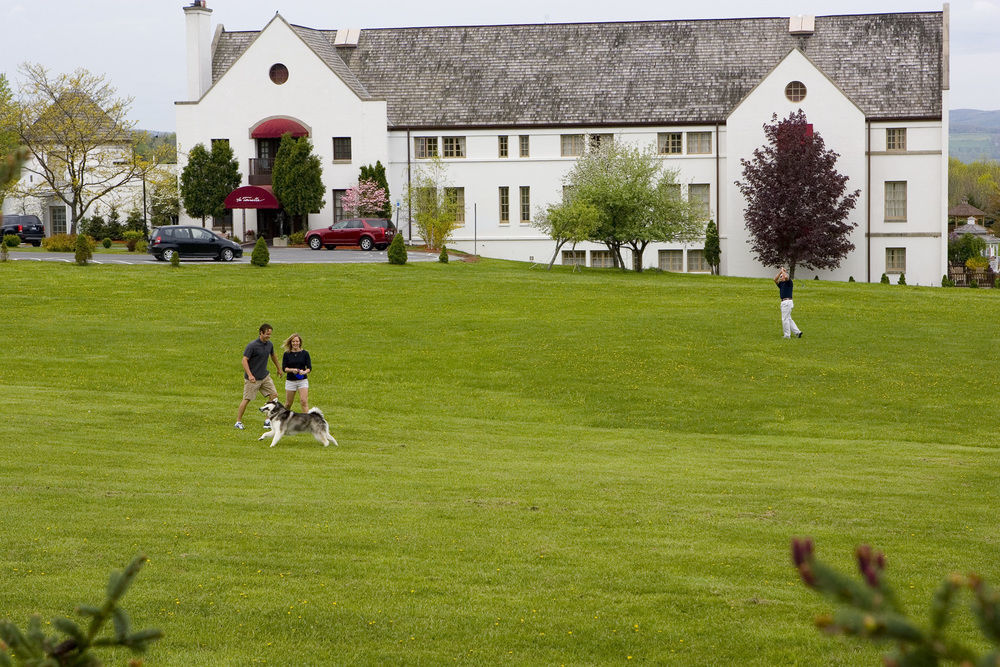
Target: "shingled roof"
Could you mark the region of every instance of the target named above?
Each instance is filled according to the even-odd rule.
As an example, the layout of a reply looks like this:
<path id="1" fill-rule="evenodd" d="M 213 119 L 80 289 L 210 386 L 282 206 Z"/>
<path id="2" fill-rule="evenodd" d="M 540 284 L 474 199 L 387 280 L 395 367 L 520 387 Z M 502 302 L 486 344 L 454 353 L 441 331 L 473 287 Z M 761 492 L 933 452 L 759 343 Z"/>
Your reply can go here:
<path id="1" fill-rule="evenodd" d="M 816 17 L 812 36 L 789 35 L 787 18 L 365 29 L 356 48 L 333 48 L 336 31 L 292 27 L 360 97 L 387 99 L 389 128 L 650 125 L 724 122 L 729 113 L 792 49 L 799 48 L 872 119 L 941 118 L 943 15 L 937 12 Z M 221 77 L 250 44 L 257 32 L 222 32 L 214 54 L 213 79 Z"/>

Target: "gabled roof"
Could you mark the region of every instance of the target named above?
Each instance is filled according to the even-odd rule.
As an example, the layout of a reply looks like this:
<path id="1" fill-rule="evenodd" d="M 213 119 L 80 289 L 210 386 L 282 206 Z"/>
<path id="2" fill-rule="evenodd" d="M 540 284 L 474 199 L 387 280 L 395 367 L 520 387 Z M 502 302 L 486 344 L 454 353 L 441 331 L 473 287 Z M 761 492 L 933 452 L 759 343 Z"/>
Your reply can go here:
<path id="1" fill-rule="evenodd" d="M 986 213 L 978 208 L 970 204 L 966 198 L 961 203 L 949 209 L 948 214 L 949 217 L 960 217 L 964 218 L 973 217 L 982 217 L 986 215 Z"/>
<path id="2" fill-rule="evenodd" d="M 292 27 L 345 82 L 344 67 L 356 78 L 358 89 L 387 102 L 390 127 L 616 125 L 650 125 L 724 122 L 731 109 L 794 48 L 798 48 L 872 119 L 941 118 L 943 15 L 939 12 L 817 17 L 812 36 L 790 36 L 787 18 L 766 18 L 598 23 L 363 29 L 356 48 L 334 48 L 336 31 Z M 216 80 L 233 64 L 257 32 L 222 33 L 214 54 L 213 76 Z"/>

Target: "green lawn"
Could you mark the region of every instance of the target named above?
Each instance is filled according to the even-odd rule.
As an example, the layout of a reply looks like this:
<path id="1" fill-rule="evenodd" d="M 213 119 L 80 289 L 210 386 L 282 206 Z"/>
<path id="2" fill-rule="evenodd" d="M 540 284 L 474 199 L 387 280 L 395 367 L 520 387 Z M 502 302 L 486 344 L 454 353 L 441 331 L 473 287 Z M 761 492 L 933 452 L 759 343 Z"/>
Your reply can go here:
<path id="1" fill-rule="evenodd" d="M 4 313 L 0 471 L 0 613 L 23 627 L 29 614 L 68 615 L 75 604 L 100 602 L 107 575 L 143 550 L 151 560 L 123 602 L 137 626 L 165 630 L 146 658 L 147 665 L 483 664 L 878 664 L 876 648 L 819 634 L 811 619 L 832 607 L 800 583 L 788 555 L 791 536 L 813 535 L 821 558 L 848 570 L 854 545 L 868 541 L 888 553 L 889 573 L 909 610 L 924 618 L 932 592 L 946 572 L 973 570 L 1000 586 L 998 491 L 996 337 L 1000 292 L 797 281 L 795 319 L 805 333 L 802 340 L 782 341 L 776 287 L 768 280 L 553 269 L 486 260 L 412 265 L 132 266 L 21 262 L 0 263 Z M 341 446 L 324 449 L 308 436 L 286 437 L 274 450 L 258 440 L 262 418 L 252 403 L 244 433 L 232 428 L 242 388 L 240 354 L 263 320 L 274 325 L 276 342 L 296 330 L 314 359 L 310 403 L 323 409 Z M 957 626 L 967 639 L 978 637 L 965 613 Z"/>

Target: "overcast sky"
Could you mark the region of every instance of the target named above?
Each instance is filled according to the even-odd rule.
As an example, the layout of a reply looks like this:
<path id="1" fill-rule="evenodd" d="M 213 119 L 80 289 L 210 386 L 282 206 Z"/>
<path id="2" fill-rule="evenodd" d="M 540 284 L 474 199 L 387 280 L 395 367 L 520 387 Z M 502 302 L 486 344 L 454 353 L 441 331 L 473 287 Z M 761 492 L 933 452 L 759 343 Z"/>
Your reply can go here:
<path id="1" fill-rule="evenodd" d="M 0 0 L 0 71 L 6 73 L 16 92 L 19 64 L 25 61 L 40 63 L 55 72 L 69 72 L 80 66 L 107 77 L 120 95 L 134 98 L 131 116 L 143 130 L 175 130 L 174 101 L 185 99 L 185 27 L 182 7 L 191 0 Z M 506 0 L 502 3 L 461 0 L 383 0 L 340 2 L 325 0 L 208 0 L 214 26 L 221 22 L 228 30 L 259 30 L 279 11 L 289 23 L 324 29 L 528 23 L 643 20 L 874 13 L 942 10 L 942 3 L 925 0 L 755 0 L 711 0 L 699 2 L 667 0 Z M 960 0 L 951 3 L 951 108 L 1000 109 L 1000 0 Z"/>

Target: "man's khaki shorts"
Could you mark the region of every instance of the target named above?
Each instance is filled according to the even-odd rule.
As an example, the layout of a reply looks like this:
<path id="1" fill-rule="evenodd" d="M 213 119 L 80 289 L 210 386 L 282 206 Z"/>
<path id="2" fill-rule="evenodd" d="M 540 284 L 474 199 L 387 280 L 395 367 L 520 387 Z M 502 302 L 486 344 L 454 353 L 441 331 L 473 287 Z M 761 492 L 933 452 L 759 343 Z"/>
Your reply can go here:
<path id="1" fill-rule="evenodd" d="M 277 393 L 272 377 L 268 374 L 265 378 L 252 382 L 245 378 L 243 397 L 244 400 L 252 400 L 256 398 L 258 392 L 267 398 L 276 397 Z"/>

